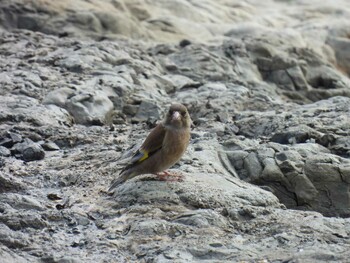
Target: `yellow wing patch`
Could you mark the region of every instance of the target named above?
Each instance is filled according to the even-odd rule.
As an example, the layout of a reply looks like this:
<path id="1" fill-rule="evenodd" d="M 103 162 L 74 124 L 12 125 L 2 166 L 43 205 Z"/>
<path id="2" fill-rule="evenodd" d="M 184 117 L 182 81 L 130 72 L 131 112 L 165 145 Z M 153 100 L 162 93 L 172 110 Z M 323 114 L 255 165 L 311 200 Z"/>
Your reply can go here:
<path id="1" fill-rule="evenodd" d="M 139 163 L 145 160 L 149 157 L 149 155 L 148 151 L 141 149 L 139 149 L 132 158 L 131 161 L 131 163 Z"/>
<path id="2" fill-rule="evenodd" d="M 140 153 L 142 153 L 142 157 L 138 160 L 138 162 L 142 162 L 143 161 L 149 157 L 148 152 L 143 150 L 140 150 Z"/>

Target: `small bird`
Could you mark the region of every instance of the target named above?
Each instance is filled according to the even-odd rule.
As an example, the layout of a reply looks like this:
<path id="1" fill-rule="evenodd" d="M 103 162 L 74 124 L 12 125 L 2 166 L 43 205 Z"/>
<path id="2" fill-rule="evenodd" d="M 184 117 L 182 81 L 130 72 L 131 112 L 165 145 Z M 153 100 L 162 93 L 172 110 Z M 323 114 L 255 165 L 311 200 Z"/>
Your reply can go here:
<path id="1" fill-rule="evenodd" d="M 169 172 L 162 172 L 174 165 L 181 157 L 184 153 L 189 143 L 190 137 L 190 128 L 192 122 L 186 107 L 181 104 L 172 104 L 163 121 L 158 124 L 149 134 L 141 146 L 132 157 L 128 165 L 120 172 L 119 177 L 114 180 L 110 186 L 109 191 L 127 180 L 139 175 L 146 174 L 155 174 L 161 179 L 165 176 L 170 176 Z"/>

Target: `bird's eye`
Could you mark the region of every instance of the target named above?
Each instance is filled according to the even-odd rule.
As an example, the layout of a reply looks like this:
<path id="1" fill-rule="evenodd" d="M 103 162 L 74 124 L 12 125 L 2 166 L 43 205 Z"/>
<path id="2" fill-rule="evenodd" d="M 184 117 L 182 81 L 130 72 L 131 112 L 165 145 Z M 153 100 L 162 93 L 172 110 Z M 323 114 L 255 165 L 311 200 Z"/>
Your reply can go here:
<path id="1" fill-rule="evenodd" d="M 184 111 L 182 112 L 181 113 L 182 116 L 186 116 L 186 112 Z"/>

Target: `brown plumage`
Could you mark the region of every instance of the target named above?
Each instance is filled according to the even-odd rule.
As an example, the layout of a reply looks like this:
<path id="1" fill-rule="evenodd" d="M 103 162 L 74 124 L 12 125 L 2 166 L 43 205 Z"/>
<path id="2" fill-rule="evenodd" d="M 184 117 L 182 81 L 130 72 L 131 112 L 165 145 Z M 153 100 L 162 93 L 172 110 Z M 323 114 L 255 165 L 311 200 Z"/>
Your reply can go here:
<path id="1" fill-rule="evenodd" d="M 163 121 L 154 128 L 147 137 L 140 148 L 136 152 L 131 159 L 129 164 L 122 170 L 118 178 L 113 181 L 109 189 L 109 191 L 129 179 L 142 174 L 157 174 L 173 166 L 181 157 L 184 153 L 189 143 L 190 137 L 190 132 L 191 120 L 188 112 L 185 106 L 181 104 L 172 104 Z"/>

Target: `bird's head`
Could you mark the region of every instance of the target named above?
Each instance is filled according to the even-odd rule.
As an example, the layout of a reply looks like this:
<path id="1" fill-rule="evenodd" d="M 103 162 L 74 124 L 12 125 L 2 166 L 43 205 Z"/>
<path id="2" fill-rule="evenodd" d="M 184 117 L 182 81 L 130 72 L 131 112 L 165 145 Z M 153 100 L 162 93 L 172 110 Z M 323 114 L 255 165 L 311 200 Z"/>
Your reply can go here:
<path id="1" fill-rule="evenodd" d="M 170 108 L 165 117 L 165 125 L 168 126 L 179 129 L 180 128 L 190 128 L 191 124 L 191 119 L 188 112 L 186 107 L 184 105 L 180 104 L 172 104 Z"/>

